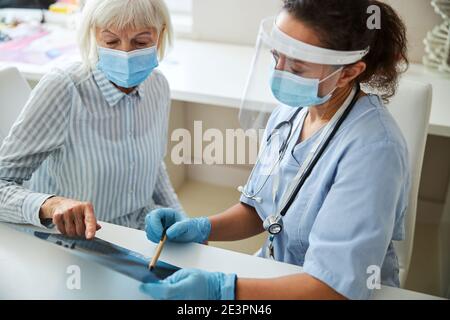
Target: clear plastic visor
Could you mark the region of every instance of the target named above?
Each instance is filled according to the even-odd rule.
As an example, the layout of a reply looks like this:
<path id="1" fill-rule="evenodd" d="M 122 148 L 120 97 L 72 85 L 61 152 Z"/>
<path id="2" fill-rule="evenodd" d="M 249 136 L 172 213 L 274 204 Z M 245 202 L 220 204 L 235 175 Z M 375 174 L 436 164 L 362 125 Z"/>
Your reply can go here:
<path id="1" fill-rule="evenodd" d="M 272 81 L 274 76 L 280 76 L 297 81 L 317 84 L 317 97 L 322 98 L 333 92 L 340 77 L 342 66 L 359 61 L 366 51 L 354 52 L 343 52 L 330 50 L 317 47 L 296 40 L 281 32 L 275 24 L 275 18 L 262 21 L 255 53 L 243 98 L 241 102 L 240 119 L 241 126 L 246 129 L 261 129 L 266 127 L 267 121 L 272 111 L 282 103 L 274 97 L 272 90 Z M 328 60 L 332 60 L 327 63 L 319 63 Z M 339 60 L 346 63 L 337 63 Z M 281 83 L 285 80 L 281 79 Z"/>

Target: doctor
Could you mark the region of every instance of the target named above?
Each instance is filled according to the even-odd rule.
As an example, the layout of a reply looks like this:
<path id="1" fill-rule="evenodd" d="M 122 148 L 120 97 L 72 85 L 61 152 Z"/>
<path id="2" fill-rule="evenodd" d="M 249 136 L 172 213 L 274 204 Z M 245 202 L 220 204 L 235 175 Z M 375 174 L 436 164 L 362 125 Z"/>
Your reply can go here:
<path id="1" fill-rule="evenodd" d="M 259 160 L 242 192 L 240 203 L 220 214 L 209 218 L 190 219 L 171 209 L 156 210 L 146 217 L 148 239 L 157 243 L 166 227 L 169 240 L 176 242 L 230 241 L 244 239 L 266 231 L 269 237 L 259 256 L 302 266 L 304 273 L 272 279 L 242 279 L 233 274 L 213 273 L 196 270 L 182 270 L 165 280 L 154 284 L 144 284 L 141 289 L 156 298 L 169 299 L 369 299 L 372 292 L 367 286 L 369 268 L 378 267 L 381 272 L 381 284 L 399 287 L 399 266 L 392 242 L 404 239 L 403 223 L 409 189 L 409 169 L 407 148 L 402 134 L 383 102 L 394 95 L 400 71 L 407 66 L 405 26 L 392 8 L 386 4 L 372 0 L 285 0 L 281 13 L 274 19 L 267 19 L 262 22 L 254 65 L 241 111 L 241 119 L 247 127 L 261 127 L 268 106 L 255 102 L 254 96 L 264 82 L 271 84 L 267 91 L 277 99 L 279 106 L 272 113 L 268 121 Z M 376 4 L 381 10 L 381 29 L 369 29 L 367 8 Z M 379 90 L 381 96 L 363 93 L 359 85 Z"/>

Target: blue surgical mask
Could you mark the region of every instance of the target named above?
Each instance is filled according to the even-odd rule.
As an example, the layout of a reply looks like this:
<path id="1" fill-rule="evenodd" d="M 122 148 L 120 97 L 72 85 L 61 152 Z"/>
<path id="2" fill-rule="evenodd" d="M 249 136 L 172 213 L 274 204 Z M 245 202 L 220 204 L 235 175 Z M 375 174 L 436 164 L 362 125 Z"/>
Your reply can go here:
<path id="1" fill-rule="evenodd" d="M 154 69 L 159 66 L 156 45 L 154 47 L 127 52 L 111 49 L 99 47 L 98 50 L 99 60 L 97 66 L 97 68 L 103 72 L 108 80 L 121 87 L 126 88 L 136 87 L 148 78 Z"/>
<path id="2" fill-rule="evenodd" d="M 308 107 L 322 104 L 330 100 L 331 97 L 336 88 L 332 90 L 329 94 L 323 97 L 319 97 L 319 85 L 323 82 L 342 70 L 342 67 L 331 74 L 323 80 L 306 78 L 296 75 L 286 71 L 282 71 L 274 69 L 271 79 L 271 89 L 274 96 L 278 101 L 285 105 L 296 108 L 301 107 Z"/>

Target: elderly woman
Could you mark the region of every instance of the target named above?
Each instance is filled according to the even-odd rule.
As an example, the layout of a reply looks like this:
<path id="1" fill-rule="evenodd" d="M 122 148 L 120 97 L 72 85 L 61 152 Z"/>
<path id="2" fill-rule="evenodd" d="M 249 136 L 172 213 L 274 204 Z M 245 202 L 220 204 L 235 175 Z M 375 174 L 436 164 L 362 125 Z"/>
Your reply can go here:
<path id="1" fill-rule="evenodd" d="M 167 206 L 182 210 L 169 180 L 164 163 L 170 106 L 170 93 L 167 81 L 163 75 L 155 69 L 172 39 L 171 23 L 167 8 L 162 0 L 91 0 L 85 5 L 79 35 L 79 39 L 82 61 L 61 70 L 55 70 L 46 75 L 34 90 L 23 111 L 2 146 L 0 152 L 0 220 L 10 222 L 49 226 L 55 224 L 61 233 L 71 236 L 85 236 L 91 240 L 100 227 L 96 219 L 143 230 L 145 215 L 158 206 Z"/>

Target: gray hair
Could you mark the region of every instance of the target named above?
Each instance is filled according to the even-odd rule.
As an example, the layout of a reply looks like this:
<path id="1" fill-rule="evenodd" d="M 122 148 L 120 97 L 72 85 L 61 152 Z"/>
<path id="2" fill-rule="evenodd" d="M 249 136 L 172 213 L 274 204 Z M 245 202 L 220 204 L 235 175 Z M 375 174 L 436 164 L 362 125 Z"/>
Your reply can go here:
<path id="1" fill-rule="evenodd" d="M 83 65 L 86 69 L 90 69 L 94 67 L 98 61 L 98 49 L 96 39 L 96 28 L 114 28 L 120 30 L 146 28 L 155 28 L 159 34 L 163 33 L 160 37 L 158 52 L 160 59 L 163 59 L 168 48 L 172 45 L 173 39 L 173 29 L 168 9 L 163 0 L 87 0 L 83 9 L 81 22 L 78 31 L 78 39 Z"/>

